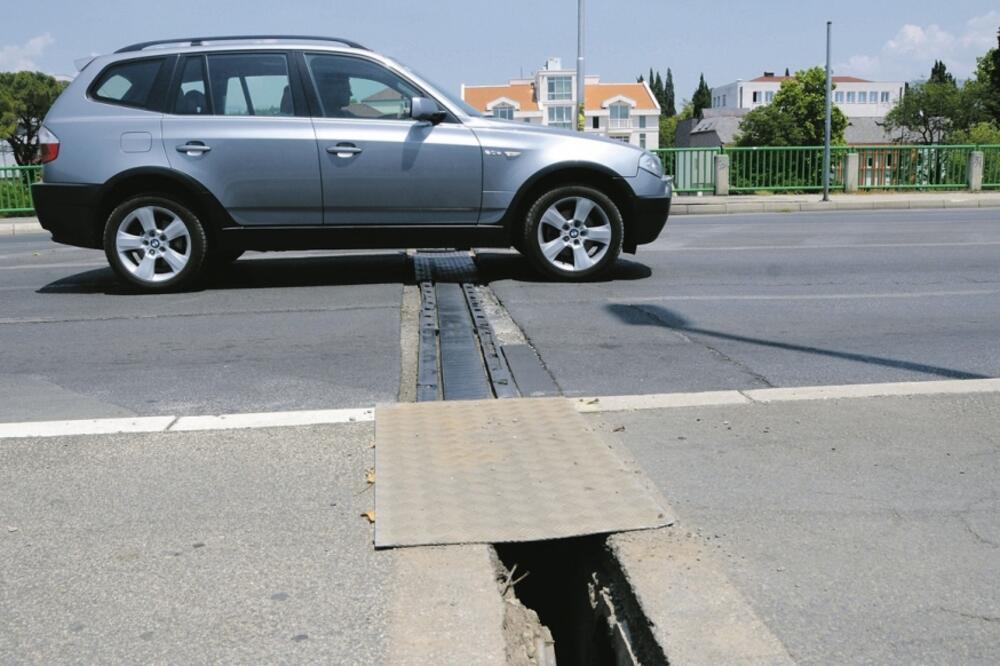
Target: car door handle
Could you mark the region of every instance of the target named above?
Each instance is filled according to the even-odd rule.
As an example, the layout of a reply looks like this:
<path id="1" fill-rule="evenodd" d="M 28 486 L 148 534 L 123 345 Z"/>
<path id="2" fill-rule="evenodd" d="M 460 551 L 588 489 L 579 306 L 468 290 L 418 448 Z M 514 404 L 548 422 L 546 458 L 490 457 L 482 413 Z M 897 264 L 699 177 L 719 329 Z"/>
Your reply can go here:
<path id="1" fill-rule="evenodd" d="M 190 142 L 176 147 L 177 151 L 183 153 L 193 156 L 209 152 L 212 148 L 200 142 Z"/>
<path id="2" fill-rule="evenodd" d="M 328 153 L 337 155 L 339 157 L 346 158 L 361 153 L 362 149 L 351 143 L 339 143 L 334 146 L 329 146 L 325 149 Z"/>

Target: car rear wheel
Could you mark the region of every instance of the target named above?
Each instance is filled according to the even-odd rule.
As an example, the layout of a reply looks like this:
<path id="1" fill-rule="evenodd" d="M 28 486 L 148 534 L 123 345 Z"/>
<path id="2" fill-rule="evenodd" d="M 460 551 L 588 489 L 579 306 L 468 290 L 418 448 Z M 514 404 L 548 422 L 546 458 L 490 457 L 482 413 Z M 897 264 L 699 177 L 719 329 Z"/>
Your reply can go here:
<path id="1" fill-rule="evenodd" d="M 196 215 L 182 203 L 166 196 L 154 195 L 143 195 L 131 198 L 121 204 L 111 213 L 105 226 L 104 239 L 105 253 L 112 268 L 121 279 L 146 291 L 167 291 L 191 286 L 199 276 L 204 262 L 206 242 L 205 231 Z"/>
<path id="2" fill-rule="evenodd" d="M 567 280 L 583 280 L 597 276 L 614 264 L 621 252 L 623 233 L 623 224 L 620 212 L 611 199 L 596 189 L 586 186 L 573 185 L 556 188 L 542 195 L 528 212 L 521 241 L 522 250 L 539 271 L 549 276 Z"/>

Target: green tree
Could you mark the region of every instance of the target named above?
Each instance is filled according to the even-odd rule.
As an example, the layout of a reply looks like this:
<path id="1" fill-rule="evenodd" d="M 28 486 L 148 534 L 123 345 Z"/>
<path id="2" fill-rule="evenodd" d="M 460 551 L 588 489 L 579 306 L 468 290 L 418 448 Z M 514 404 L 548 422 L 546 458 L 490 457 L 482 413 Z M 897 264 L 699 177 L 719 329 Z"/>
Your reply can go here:
<path id="1" fill-rule="evenodd" d="M 705 81 L 703 73 L 701 73 L 698 86 L 695 91 L 691 101 L 693 106 L 693 112 L 694 116 L 700 116 L 702 109 L 712 107 L 712 101 L 711 90 Z"/>
<path id="2" fill-rule="evenodd" d="M 900 132 L 899 141 L 927 144 L 940 143 L 950 131 L 963 127 L 967 124 L 963 119 L 969 112 L 962 107 L 967 91 L 959 91 L 954 84 L 925 82 L 912 85 L 900 101 L 886 116 L 885 125 L 891 132 Z"/>
<path id="3" fill-rule="evenodd" d="M 663 91 L 663 82 L 660 73 L 656 71 L 654 79 L 651 84 L 651 89 L 657 101 L 662 107 Z"/>
<path id="4" fill-rule="evenodd" d="M 948 143 L 955 144 L 970 144 L 993 145 L 1000 145 L 1000 127 L 992 121 L 982 121 L 973 125 L 967 129 L 959 129 L 954 131 L 948 135 Z"/>
<path id="5" fill-rule="evenodd" d="M 936 60 L 932 67 L 930 77 L 928 81 L 930 83 L 934 83 L 956 85 L 956 82 L 954 76 L 948 72 L 945 64 L 941 60 Z"/>
<path id="6" fill-rule="evenodd" d="M 32 164 L 38 161 L 37 137 L 44 116 L 67 84 L 40 72 L 21 72 L 0 72 L 0 134 L 11 146 L 16 162 L 20 165 Z"/>
<path id="7" fill-rule="evenodd" d="M 668 117 L 672 117 L 676 114 L 675 99 L 675 93 L 672 72 L 668 66 L 664 83 L 664 101 L 661 110 L 662 114 Z"/>
<path id="8" fill-rule="evenodd" d="M 975 102 L 983 117 L 1000 126 L 1000 29 L 998 29 L 997 47 L 988 50 L 986 54 L 977 60 L 977 67 L 975 77 L 967 83 L 970 93 L 968 102 Z"/>
<path id="9" fill-rule="evenodd" d="M 757 146 L 822 145 L 824 141 L 825 119 L 825 71 L 818 66 L 795 73 L 794 77 L 784 80 L 771 103 L 758 107 L 745 115 L 735 142 L 741 146 Z M 835 105 L 832 110 L 831 127 L 831 143 L 843 144 L 847 118 Z"/>
<path id="10" fill-rule="evenodd" d="M 662 148 L 673 147 L 675 143 L 676 130 L 679 118 L 676 114 L 672 116 L 659 115 L 659 146 Z"/>

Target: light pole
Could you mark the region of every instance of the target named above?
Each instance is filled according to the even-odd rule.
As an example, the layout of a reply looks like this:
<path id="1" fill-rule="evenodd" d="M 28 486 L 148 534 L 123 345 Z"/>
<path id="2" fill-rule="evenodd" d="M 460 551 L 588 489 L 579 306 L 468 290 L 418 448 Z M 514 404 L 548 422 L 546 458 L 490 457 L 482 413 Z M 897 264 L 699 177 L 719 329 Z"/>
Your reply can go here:
<path id="1" fill-rule="evenodd" d="M 823 167 L 823 201 L 828 203 L 829 199 L 830 164 L 831 160 L 830 150 L 832 110 L 831 103 L 832 80 L 831 73 L 831 21 L 826 22 L 826 70 L 825 93 L 825 115 L 824 138 Z"/>
<path id="2" fill-rule="evenodd" d="M 580 115 L 582 111 L 585 99 L 584 90 L 584 8 L 585 0 L 578 0 L 578 46 L 576 76 L 577 81 L 576 92 L 576 106 L 574 116 L 574 124 L 579 132 L 584 130 L 580 120 Z"/>

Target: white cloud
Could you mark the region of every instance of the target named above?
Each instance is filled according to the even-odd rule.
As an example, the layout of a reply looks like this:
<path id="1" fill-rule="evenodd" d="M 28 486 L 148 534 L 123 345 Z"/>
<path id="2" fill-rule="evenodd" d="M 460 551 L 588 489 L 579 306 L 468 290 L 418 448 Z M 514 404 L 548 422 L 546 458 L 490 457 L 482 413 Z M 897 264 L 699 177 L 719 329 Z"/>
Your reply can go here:
<path id="1" fill-rule="evenodd" d="M 0 47 L 0 71 L 37 70 L 36 59 L 40 57 L 46 48 L 54 42 L 50 33 L 45 33 L 29 39 L 24 45 L 7 45 Z"/>
<path id="2" fill-rule="evenodd" d="M 992 47 L 996 46 L 996 32 L 1000 22 L 1000 11 L 994 10 L 986 14 L 968 19 L 957 34 L 951 32 L 937 24 L 926 25 L 904 24 L 883 46 L 877 54 L 856 54 L 835 66 L 837 73 L 886 80 L 908 80 L 928 76 L 931 64 L 936 60 L 942 60 L 953 74 L 960 78 L 971 76 L 975 68 L 976 58 Z"/>

